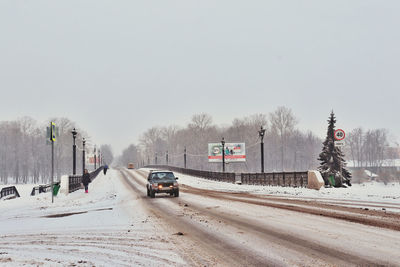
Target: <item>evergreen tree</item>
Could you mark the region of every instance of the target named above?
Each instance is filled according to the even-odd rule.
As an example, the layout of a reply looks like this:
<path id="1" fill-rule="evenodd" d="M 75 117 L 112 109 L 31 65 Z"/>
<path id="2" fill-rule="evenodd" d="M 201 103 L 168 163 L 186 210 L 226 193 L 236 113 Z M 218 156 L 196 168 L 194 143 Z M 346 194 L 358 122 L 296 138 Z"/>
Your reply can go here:
<path id="1" fill-rule="evenodd" d="M 328 177 L 330 175 L 334 175 L 335 179 L 335 186 L 338 187 L 342 186 L 342 182 L 341 175 L 343 178 L 343 182 L 351 186 L 350 180 L 351 178 L 351 173 L 345 168 L 346 164 L 344 158 L 344 153 L 338 148 L 334 146 L 334 137 L 335 125 L 336 121 L 334 113 L 332 111 L 328 120 L 328 127 L 326 140 L 323 142 L 323 146 L 322 151 L 319 156 L 318 160 L 321 161 L 319 169 L 325 181 L 325 184 L 330 184 Z M 342 173 L 340 174 L 341 165 L 342 167 Z"/>

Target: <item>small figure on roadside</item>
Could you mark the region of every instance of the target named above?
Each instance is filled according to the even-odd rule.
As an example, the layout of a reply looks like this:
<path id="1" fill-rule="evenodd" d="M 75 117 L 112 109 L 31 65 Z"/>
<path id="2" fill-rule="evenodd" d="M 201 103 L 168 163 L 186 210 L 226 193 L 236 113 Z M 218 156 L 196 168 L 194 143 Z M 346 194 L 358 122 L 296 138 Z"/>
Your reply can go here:
<path id="1" fill-rule="evenodd" d="M 88 186 L 91 181 L 90 176 L 90 175 L 87 169 L 86 170 L 85 168 L 84 173 L 82 177 L 82 184 L 84 185 L 85 189 L 85 193 L 88 193 Z"/>
<path id="2" fill-rule="evenodd" d="M 106 164 L 103 169 L 104 176 L 105 175 L 106 175 L 108 168 L 109 168 L 107 164 Z"/>

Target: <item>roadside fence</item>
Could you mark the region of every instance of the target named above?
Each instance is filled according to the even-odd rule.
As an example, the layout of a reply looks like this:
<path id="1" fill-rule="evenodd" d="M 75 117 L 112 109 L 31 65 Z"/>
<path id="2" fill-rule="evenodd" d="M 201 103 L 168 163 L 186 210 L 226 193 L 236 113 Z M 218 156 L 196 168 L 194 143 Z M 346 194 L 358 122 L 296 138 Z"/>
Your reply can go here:
<path id="1" fill-rule="evenodd" d="M 45 193 L 51 191 L 51 184 L 46 184 L 48 185 L 40 185 L 32 188 L 31 196 L 33 196 L 41 193 Z M 60 182 L 54 182 L 54 187 L 58 187 L 60 186 Z M 57 191 L 58 193 L 58 190 Z"/>
<path id="2" fill-rule="evenodd" d="M 82 175 L 69 175 L 68 180 L 69 178 L 69 184 L 68 188 L 70 194 L 71 193 L 80 189 L 81 189 L 82 179 Z M 94 171 L 90 173 L 90 178 L 92 182 L 104 168 L 104 166 L 100 166 L 99 168 Z"/>
<path id="3" fill-rule="evenodd" d="M 20 196 L 15 186 L 9 186 L 11 187 L 6 187 L 1 189 L 0 194 L 0 199 L 6 196 L 13 195 L 15 196 L 13 197 L 20 197 Z"/>
<path id="4" fill-rule="evenodd" d="M 182 168 L 178 167 L 163 165 L 147 165 L 146 168 L 164 169 L 178 172 L 184 174 L 206 179 L 210 180 L 233 183 L 237 183 L 253 185 L 268 185 L 272 186 L 295 187 L 307 187 L 308 183 L 308 171 L 298 172 L 284 172 L 262 173 L 233 173 L 213 172 Z"/>

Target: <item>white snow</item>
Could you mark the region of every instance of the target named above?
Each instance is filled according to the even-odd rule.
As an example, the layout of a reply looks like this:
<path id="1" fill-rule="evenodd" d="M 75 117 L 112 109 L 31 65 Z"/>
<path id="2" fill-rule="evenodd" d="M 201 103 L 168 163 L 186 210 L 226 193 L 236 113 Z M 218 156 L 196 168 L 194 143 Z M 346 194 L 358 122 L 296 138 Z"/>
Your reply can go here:
<path id="1" fill-rule="evenodd" d="M 378 175 L 368 170 L 364 170 L 365 174 L 370 177 L 372 178 L 372 177 L 376 178 L 374 177 L 380 177 Z"/>
<path id="2" fill-rule="evenodd" d="M 131 193 L 119 182 L 113 181 L 118 175 L 116 171 L 110 170 L 105 177 L 102 173 L 89 185 L 89 194 L 85 194 L 82 189 L 67 195 L 61 194 L 54 198 L 54 203 L 51 203 L 51 193 L 45 193 L 35 196 L 29 196 L 34 185 L 16 185 L 21 197 L 16 199 L 0 200 L 0 264 L 4 263 L 16 265 L 35 265 L 60 266 L 78 264 L 82 264 L 86 266 L 145 265 L 180 265 L 185 262 L 179 257 L 167 243 L 168 235 L 157 232 L 157 226 L 149 220 L 148 215 L 141 208 L 138 199 L 133 198 Z M 55 216 L 50 218 L 45 216 Z"/>
<path id="3" fill-rule="evenodd" d="M 277 186 L 243 185 L 214 181 L 182 174 L 183 173 L 174 173 L 178 178 L 179 183 L 198 188 L 232 192 L 244 192 L 253 194 L 281 196 L 286 198 L 317 199 L 320 201 L 341 200 L 346 200 L 346 203 L 343 203 L 344 206 L 363 207 L 358 201 L 363 201 L 375 203 L 377 207 L 374 209 L 382 209 L 380 203 L 392 204 L 396 206 L 400 204 L 400 183 L 389 183 L 386 185 L 382 183 L 375 182 L 371 182 L 360 184 L 354 184 L 350 187 L 346 188 L 321 188 L 320 190 L 316 190 L 305 188 L 281 187 Z M 400 212 L 400 207 L 392 209 L 386 209 L 389 211 Z M 151 169 L 142 169 L 146 171 Z M 350 203 L 354 200 L 354 204 Z"/>
<path id="4" fill-rule="evenodd" d="M 142 194 L 134 194 L 124 185 L 118 172 L 111 169 L 106 176 L 100 174 L 89 186 L 89 194 L 85 194 L 82 189 L 67 195 L 59 194 L 52 204 L 50 192 L 34 196 L 29 196 L 34 185 L 16 185 L 21 197 L 16 199 L 0 200 L 0 265 L 29 265 L 62 266 L 68 265 L 97 266 L 184 266 L 188 264 L 176 248 L 170 232 L 160 228 L 160 219 L 152 215 L 142 206 L 141 197 L 145 197 L 145 187 L 141 188 Z M 179 183 L 194 187 L 222 191 L 243 192 L 289 198 L 316 199 L 320 201 L 349 200 L 341 205 L 354 206 L 362 206 L 362 201 L 379 205 L 393 206 L 393 211 L 399 212 L 400 196 L 400 184 L 390 184 L 386 185 L 374 182 L 345 188 L 324 188 L 319 191 L 303 188 L 244 185 L 217 182 L 176 173 Z M 291 220 L 292 212 L 284 210 L 254 206 L 250 210 L 245 202 L 226 205 L 225 200 L 208 199 L 199 195 L 187 194 L 183 192 L 179 201 L 184 201 L 191 206 L 198 204 L 209 210 L 219 210 L 222 206 L 228 217 L 242 216 L 253 219 L 256 224 L 270 224 L 271 230 L 274 226 L 279 231 L 288 231 L 303 238 L 307 236 L 315 236 L 315 229 L 322 232 L 331 223 L 347 225 L 343 222 L 305 214 L 295 218 L 297 224 L 290 223 L 290 229 L 282 220 Z M 389 230 L 367 227 L 360 229 L 355 225 L 347 228 L 348 233 L 367 233 L 372 236 L 363 241 L 353 239 L 346 241 L 348 237 L 340 232 L 328 232 L 319 238 L 320 242 L 340 248 L 346 242 L 350 242 L 354 251 L 361 254 L 368 246 L 370 240 L 377 240 L 384 232 L 388 237 L 393 233 Z M 232 225 L 206 222 L 210 219 L 194 212 L 187 211 L 186 218 L 197 218 L 199 223 L 204 225 L 205 229 L 213 228 L 216 234 L 238 230 Z M 247 239 L 242 232 L 236 236 L 225 236 L 226 240 L 234 242 L 244 242 L 250 246 L 256 241 L 250 233 Z M 272 246 L 268 252 L 270 258 L 291 256 Z M 156 198 L 157 203 L 170 207 L 173 202 L 168 198 Z M 259 249 L 251 248 L 261 254 L 265 253 L 265 247 L 260 245 Z M 395 253 L 398 243 L 394 243 L 393 252 L 386 248 L 386 252 Z M 332 234 L 339 236 L 336 241 L 329 240 Z M 304 225 L 314 225 L 308 229 L 304 231 Z M 181 212 L 179 206 L 175 206 L 177 213 Z M 386 236 L 381 242 L 382 246 L 387 240 Z M 257 240 L 265 246 L 264 240 Z M 274 254 L 273 250 L 283 255 Z"/>
<path id="5" fill-rule="evenodd" d="M 206 189 L 227 191 L 240 192 L 245 192 L 259 194 L 267 194 L 288 196 L 289 195 L 307 197 L 333 198 L 346 199 L 385 201 L 400 203 L 400 183 L 390 183 L 386 185 L 382 183 L 372 182 L 361 184 L 355 184 L 347 188 L 321 188 L 321 190 L 317 190 L 302 188 L 271 186 L 249 185 L 241 185 L 214 181 L 190 176 L 179 173 L 175 173 L 179 178 L 179 182 L 193 187 L 197 187 Z"/>

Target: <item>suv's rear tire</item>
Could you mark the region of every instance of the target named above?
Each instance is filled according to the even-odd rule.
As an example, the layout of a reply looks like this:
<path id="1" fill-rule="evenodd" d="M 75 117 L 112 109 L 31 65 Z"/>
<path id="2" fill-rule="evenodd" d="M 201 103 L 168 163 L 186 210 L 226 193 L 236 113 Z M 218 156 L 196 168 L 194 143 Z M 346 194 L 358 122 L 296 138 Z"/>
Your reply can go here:
<path id="1" fill-rule="evenodd" d="M 149 197 L 150 196 L 150 192 L 148 188 L 147 189 L 147 196 Z"/>
<path id="2" fill-rule="evenodd" d="M 155 192 L 154 191 L 150 191 L 150 196 L 151 198 L 155 198 Z"/>
<path id="3" fill-rule="evenodd" d="M 175 197 L 179 197 L 179 190 L 175 191 L 174 195 Z"/>

